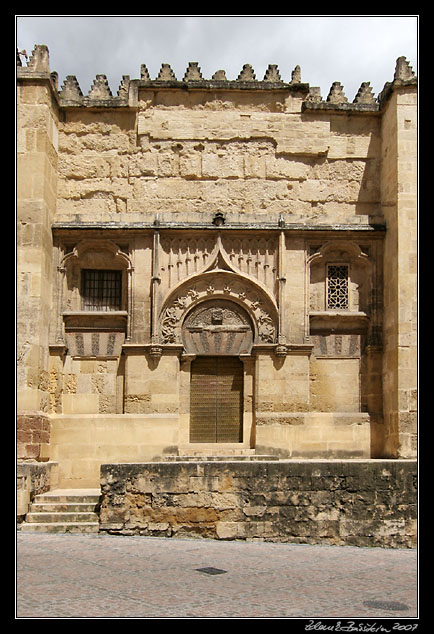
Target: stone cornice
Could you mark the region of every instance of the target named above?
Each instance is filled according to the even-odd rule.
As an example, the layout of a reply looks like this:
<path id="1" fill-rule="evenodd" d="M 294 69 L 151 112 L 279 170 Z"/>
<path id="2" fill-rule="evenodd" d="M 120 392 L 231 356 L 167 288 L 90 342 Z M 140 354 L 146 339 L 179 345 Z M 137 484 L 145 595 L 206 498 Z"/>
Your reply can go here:
<path id="1" fill-rule="evenodd" d="M 302 112 L 309 111 L 332 111 L 340 113 L 372 114 L 376 114 L 380 112 L 380 104 L 375 102 L 370 104 L 358 103 L 334 103 L 324 102 L 304 101 L 302 104 Z"/>
<path id="2" fill-rule="evenodd" d="M 383 232 L 387 229 L 385 224 L 321 224 L 285 223 L 283 227 L 276 223 L 235 223 L 217 227 L 211 223 L 171 222 L 154 224 L 154 222 L 80 222 L 72 221 L 70 222 L 60 222 L 52 224 L 52 229 L 55 233 L 74 230 L 116 230 L 120 231 L 143 230 L 176 230 L 183 231 L 200 230 L 223 231 L 243 231 L 247 230 L 254 231 L 315 232 L 333 231 L 346 232 Z"/>

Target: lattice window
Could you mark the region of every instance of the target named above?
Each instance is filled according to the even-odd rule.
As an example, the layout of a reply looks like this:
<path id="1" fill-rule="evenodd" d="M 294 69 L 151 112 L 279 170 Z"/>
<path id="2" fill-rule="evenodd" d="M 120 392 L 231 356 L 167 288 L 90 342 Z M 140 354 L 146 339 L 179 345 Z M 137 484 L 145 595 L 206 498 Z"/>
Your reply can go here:
<path id="1" fill-rule="evenodd" d="M 349 290 L 348 277 L 349 269 L 348 265 L 328 265 L 327 286 L 327 309 L 349 309 Z"/>
<path id="2" fill-rule="evenodd" d="M 82 269 L 82 305 L 84 310 L 95 311 L 112 311 L 121 309 L 122 271 Z"/>

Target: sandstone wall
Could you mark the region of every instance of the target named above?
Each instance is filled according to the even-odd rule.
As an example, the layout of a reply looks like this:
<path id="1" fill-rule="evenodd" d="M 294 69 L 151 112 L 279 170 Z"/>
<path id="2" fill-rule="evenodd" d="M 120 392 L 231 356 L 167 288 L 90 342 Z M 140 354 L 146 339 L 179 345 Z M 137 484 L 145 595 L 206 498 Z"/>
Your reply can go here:
<path id="1" fill-rule="evenodd" d="M 201 217 L 211 219 L 218 210 L 234 221 L 249 217 L 256 219 L 285 216 L 288 221 L 307 219 L 312 222 L 360 222 L 380 216 L 380 120 L 377 112 L 347 114 L 314 111 L 300 112 L 306 92 L 234 91 L 147 89 L 142 85 L 138 89 L 137 109 L 115 109 L 104 112 L 78 108 L 67 108 L 59 132 L 59 188 L 56 220 L 131 221 L 155 216 L 180 221 Z"/>
<path id="2" fill-rule="evenodd" d="M 101 492 L 100 530 L 116 534 L 137 534 L 154 536 L 199 537 L 218 539 L 241 539 L 304 543 L 412 548 L 416 546 L 416 486 L 417 466 L 414 461 L 259 462 L 225 462 L 133 464 L 104 464 L 101 469 Z"/>
<path id="3" fill-rule="evenodd" d="M 416 300 L 417 296 L 416 217 L 416 77 L 403 58 L 398 60 L 394 79 L 376 101 L 365 83 L 351 104 L 335 82 L 326 101 L 301 81 L 299 68 L 289 84 L 282 82 L 276 68 L 271 68 L 261 83 L 247 66 L 236 82 L 228 82 L 220 71 L 212 81 L 203 80 L 194 63 L 180 83 L 166 66 L 154 82 L 143 67 L 140 81 L 124 78 L 115 98 L 101 74 L 85 98 L 71 75 L 60 92 L 48 63 L 48 49 L 38 46 L 27 67 L 18 71 L 18 341 L 19 457 L 62 459 L 63 482 L 94 482 L 101 461 L 150 459 L 168 450 L 184 453 L 188 450 L 189 410 L 189 355 L 183 354 L 182 322 L 192 305 L 222 296 L 246 308 L 256 336 L 252 358 L 245 362 L 244 423 L 245 449 L 254 450 L 255 444 L 281 456 L 343 457 L 415 456 L 416 447 Z M 96 315 L 82 310 L 80 282 L 83 267 L 122 271 L 122 306 L 117 315 Z M 349 310 L 326 312 L 327 262 L 349 264 Z M 193 267 L 202 267 L 212 252 L 214 269 L 192 278 Z M 221 214 L 228 230 L 215 231 L 215 214 Z M 135 451 L 133 430 L 139 440 Z"/>
<path id="4" fill-rule="evenodd" d="M 108 461 L 119 462 L 145 462 L 158 459 L 165 455 L 177 453 L 179 432 L 177 415 L 145 414 L 136 415 L 130 414 L 117 415 L 113 414 L 63 414 L 51 416 L 51 437 L 50 446 L 46 448 L 43 457 L 53 459 L 59 464 L 58 473 L 58 484 L 60 488 L 99 488 L 100 465 Z"/>

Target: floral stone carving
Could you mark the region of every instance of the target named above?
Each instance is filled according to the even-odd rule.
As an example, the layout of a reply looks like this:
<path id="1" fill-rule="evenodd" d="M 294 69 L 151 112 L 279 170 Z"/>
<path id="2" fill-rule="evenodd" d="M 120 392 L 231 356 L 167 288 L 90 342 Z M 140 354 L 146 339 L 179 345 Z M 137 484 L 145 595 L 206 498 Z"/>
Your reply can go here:
<path id="1" fill-rule="evenodd" d="M 164 304 L 160 316 L 160 335 L 162 344 L 183 343 L 182 331 L 183 323 L 192 325 L 186 317 L 191 314 L 191 309 L 205 301 L 213 300 L 230 301 L 233 314 L 241 315 L 240 310 L 247 320 L 243 322 L 244 326 L 248 324 L 252 334 L 252 343 L 277 343 L 277 307 L 271 298 L 265 294 L 261 288 L 257 287 L 233 273 L 222 271 L 218 272 L 212 271 L 203 275 L 192 284 L 181 285 L 176 292 L 171 294 Z M 227 321 L 229 313 L 223 311 L 223 315 Z M 233 327 L 234 323 L 224 322 Z"/>

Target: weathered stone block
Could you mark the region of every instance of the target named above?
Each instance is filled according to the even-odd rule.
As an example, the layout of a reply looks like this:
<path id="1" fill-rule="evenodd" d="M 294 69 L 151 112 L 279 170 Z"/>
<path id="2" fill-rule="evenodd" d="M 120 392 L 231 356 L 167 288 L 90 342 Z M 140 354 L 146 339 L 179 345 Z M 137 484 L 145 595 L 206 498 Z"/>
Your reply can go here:
<path id="1" fill-rule="evenodd" d="M 414 482 L 416 463 L 409 461 L 336 461 L 234 462 L 204 462 L 101 465 L 103 531 L 109 515 L 113 511 L 113 522 L 109 531 L 125 534 L 137 529 L 153 535 L 155 523 L 164 525 L 165 535 L 193 534 L 197 536 L 221 539 L 261 539 L 292 542 L 371 545 L 387 547 L 414 547 L 416 537 L 414 520 L 416 509 Z M 215 488 L 223 477 L 226 483 L 224 493 L 201 489 L 206 482 Z M 139 488 L 147 493 L 131 495 L 126 491 Z M 125 519 L 123 526 L 118 525 L 123 512 Z"/>

